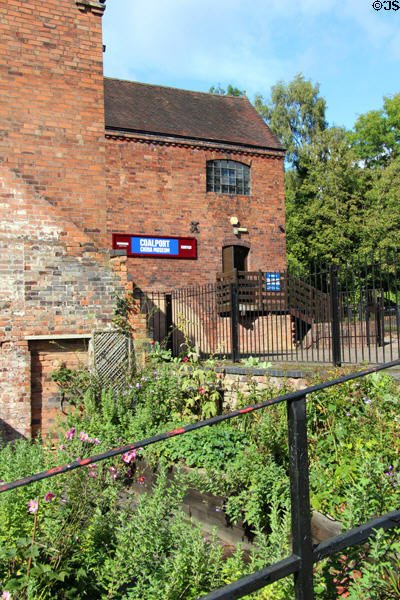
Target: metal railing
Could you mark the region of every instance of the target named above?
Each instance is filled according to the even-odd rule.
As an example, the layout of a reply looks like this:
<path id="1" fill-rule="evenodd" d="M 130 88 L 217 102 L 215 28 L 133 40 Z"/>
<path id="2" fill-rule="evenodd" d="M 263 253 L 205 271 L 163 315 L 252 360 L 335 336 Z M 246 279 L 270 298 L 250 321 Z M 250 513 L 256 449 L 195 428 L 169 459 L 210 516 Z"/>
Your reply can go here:
<path id="1" fill-rule="evenodd" d="M 374 535 L 378 529 L 388 530 L 400 526 L 400 510 L 390 512 L 319 544 L 313 548 L 311 533 L 311 511 L 309 485 L 306 412 L 306 395 L 400 364 L 400 359 L 389 363 L 338 378 L 269 400 L 179 428 L 99 454 L 17 480 L 0 486 L 1 493 L 47 478 L 71 471 L 109 458 L 205 427 L 209 426 L 283 402 L 287 402 L 290 489 L 291 501 L 292 555 L 251 575 L 242 578 L 220 589 L 203 596 L 200 600 L 235 600 L 243 597 L 289 575 L 294 575 L 295 600 L 314 600 L 313 567 L 315 563 L 348 547 L 363 543 Z"/>
<path id="2" fill-rule="evenodd" d="M 143 313 L 147 316 L 148 335 L 171 349 L 176 357 L 183 351 L 187 342 L 203 357 L 210 355 L 226 356 L 235 362 L 249 356 L 258 356 L 261 360 L 330 363 L 335 365 L 367 363 L 380 364 L 400 357 L 400 290 L 398 285 L 396 253 L 385 256 L 385 261 L 372 259 L 363 261 L 317 266 L 307 272 L 293 269 L 276 272 L 260 271 L 254 272 L 236 271 L 217 274 L 215 283 L 187 287 L 167 292 L 138 292 Z"/>

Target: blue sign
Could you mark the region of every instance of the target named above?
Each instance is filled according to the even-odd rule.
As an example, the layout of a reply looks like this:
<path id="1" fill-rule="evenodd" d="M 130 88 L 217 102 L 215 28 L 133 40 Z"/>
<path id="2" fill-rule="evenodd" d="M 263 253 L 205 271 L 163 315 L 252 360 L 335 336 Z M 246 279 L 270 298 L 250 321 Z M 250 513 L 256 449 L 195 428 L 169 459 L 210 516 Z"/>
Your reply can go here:
<path id="1" fill-rule="evenodd" d="M 136 237 L 131 237 L 131 250 L 132 254 L 152 255 L 179 256 L 179 240 L 172 238 L 162 238 L 142 237 L 138 236 Z"/>
<path id="2" fill-rule="evenodd" d="M 265 273 L 266 289 L 268 291 L 280 291 L 280 273 L 276 272 L 271 272 L 269 273 Z"/>

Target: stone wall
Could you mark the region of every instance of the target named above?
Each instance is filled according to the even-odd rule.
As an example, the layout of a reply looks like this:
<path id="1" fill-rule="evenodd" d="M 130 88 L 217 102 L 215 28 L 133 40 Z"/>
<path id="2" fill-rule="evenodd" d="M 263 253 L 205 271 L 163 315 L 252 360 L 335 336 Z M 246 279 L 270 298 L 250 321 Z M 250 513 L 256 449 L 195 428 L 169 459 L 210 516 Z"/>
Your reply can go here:
<path id="1" fill-rule="evenodd" d="M 307 378 L 312 375 L 312 371 L 300 371 L 292 369 L 285 371 L 277 369 L 262 369 L 241 367 L 223 367 L 218 369 L 221 387 L 224 397 L 224 405 L 234 410 L 237 406 L 238 391 L 245 396 L 249 394 L 256 385 L 257 392 L 269 388 L 271 384 L 280 389 L 284 381 L 290 385 L 293 391 L 303 389 L 307 386 Z"/>

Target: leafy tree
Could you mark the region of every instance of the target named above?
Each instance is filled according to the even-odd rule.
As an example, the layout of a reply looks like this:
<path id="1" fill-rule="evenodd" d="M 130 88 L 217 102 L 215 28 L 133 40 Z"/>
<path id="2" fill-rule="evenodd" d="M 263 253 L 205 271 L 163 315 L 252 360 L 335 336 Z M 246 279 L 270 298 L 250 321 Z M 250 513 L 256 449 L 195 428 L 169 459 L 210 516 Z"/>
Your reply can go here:
<path id="1" fill-rule="evenodd" d="M 342 128 L 333 127 L 316 133 L 312 142 L 303 147 L 299 160 L 298 169 L 286 172 L 287 245 L 289 263 L 306 265 L 311 262 L 322 262 L 347 258 L 358 250 L 365 225 L 365 191 L 366 181 L 364 173 L 351 146 L 348 132 Z"/>
<path id="2" fill-rule="evenodd" d="M 325 100 L 319 96 L 319 84 L 314 85 L 309 81 L 304 79 L 303 74 L 298 74 L 288 85 L 281 81 L 271 87 L 271 99 L 270 103 L 265 103 L 263 96 L 259 95 L 255 97 L 255 107 L 265 120 L 271 129 L 281 141 L 287 151 L 286 158 L 295 168 L 299 167 L 301 153 L 313 140 L 317 134 L 325 129 L 327 125 L 325 118 Z"/>
<path id="3" fill-rule="evenodd" d="M 244 97 L 245 95 L 245 91 L 233 86 L 229 84 L 226 90 L 222 88 L 221 87 L 219 83 L 217 87 L 212 86 L 209 91 L 210 94 L 219 95 L 227 95 L 231 96 Z"/>
<path id="4" fill-rule="evenodd" d="M 364 217 L 365 224 L 363 233 L 362 246 L 365 251 L 371 252 L 377 249 L 383 251 L 400 248 L 400 156 L 396 156 L 384 169 L 375 169 L 373 173 L 372 182 L 366 196 L 367 202 L 367 206 Z"/>
<path id="5" fill-rule="evenodd" d="M 384 97 L 383 109 L 379 110 L 373 110 L 361 115 L 355 124 L 354 131 L 352 137 L 353 143 L 358 155 L 364 162 L 366 167 L 386 166 L 393 158 L 400 155 L 400 95 L 399 93 L 390 98 Z"/>

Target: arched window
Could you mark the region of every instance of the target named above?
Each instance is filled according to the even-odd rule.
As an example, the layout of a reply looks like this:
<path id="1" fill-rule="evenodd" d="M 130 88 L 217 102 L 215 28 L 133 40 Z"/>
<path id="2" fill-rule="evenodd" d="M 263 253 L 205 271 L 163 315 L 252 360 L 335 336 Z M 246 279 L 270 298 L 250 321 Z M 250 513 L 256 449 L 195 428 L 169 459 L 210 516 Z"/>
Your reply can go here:
<path id="1" fill-rule="evenodd" d="M 241 195 L 250 195 L 250 167 L 240 162 L 229 160 L 212 160 L 207 162 L 207 192 L 223 193 Z"/>

